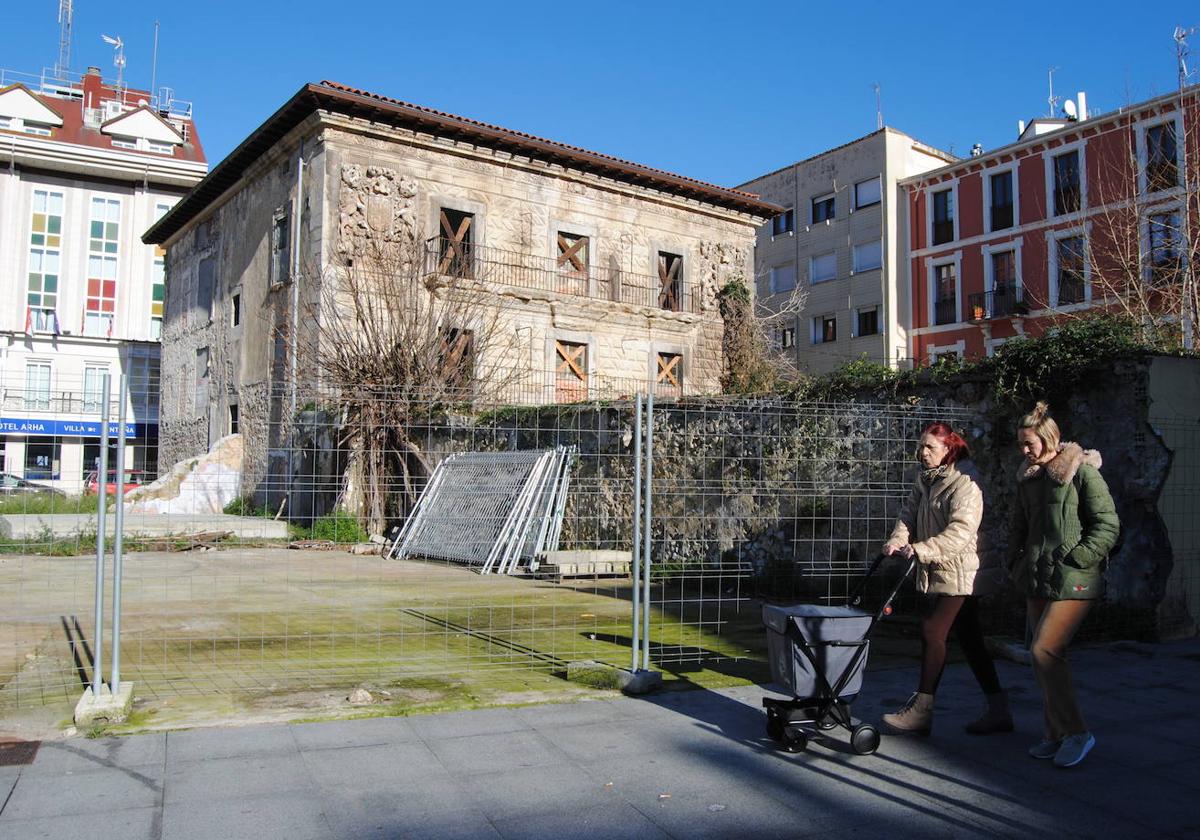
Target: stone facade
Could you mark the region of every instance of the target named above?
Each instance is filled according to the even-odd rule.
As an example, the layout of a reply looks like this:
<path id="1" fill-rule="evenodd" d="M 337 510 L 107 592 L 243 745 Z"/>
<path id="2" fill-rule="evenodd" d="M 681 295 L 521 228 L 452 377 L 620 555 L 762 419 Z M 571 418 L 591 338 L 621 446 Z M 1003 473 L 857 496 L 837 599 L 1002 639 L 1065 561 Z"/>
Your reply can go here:
<path id="1" fill-rule="evenodd" d="M 229 160 L 213 174 L 230 186 L 213 200 L 193 201 L 149 238 L 167 244 L 169 281 L 164 343 L 160 460 L 167 464 L 203 451 L 236 426 L 247 438 L 249 488 L 272 496 L 273 459 L 285 459 L 297 399 L 289 384 L 293 379 L 308 393 L 320 374 L 304 355 L 306 320 L 320 303 L 317 278 L 332 268 L 351 265 L 375 245 L 412 241 L 424 243 L 446 231 L 446 218 L 470 218 L 470 255 L 494 302 L 510 346 L 502 359 L 475 358 L 478 370 L 513 365 L 512 386 L 500 397 L 525 404 L 563 401 L 557 343 L 584 345 L 585 386 L 568 394 L 578 399 L 618 396 L 658 385 L 661 360 L 677 356 L 675 395 L 717 392 L 723 368 L 721 319 L 716 296 L 726 282 L 749 279 L 755 226 L 777 209 L 748 195 L 690 183 L 660 185 L 675 177 L 649 170 L 650 178 L 611 176 L 581 157 L 577 165 L 498 143 L 466 142 L 459 136 L 416 130 L 400 121 L 368 120 L 330 109 L 311 112 L 231 174 Z M 588 239 L 570 289 L 555 285 L 564 235 Z M 663 303 L 660 268 L 663 256 L 676 261 L 673 297 Z M 578 158 L 583 151 L 562 147 Z"/>

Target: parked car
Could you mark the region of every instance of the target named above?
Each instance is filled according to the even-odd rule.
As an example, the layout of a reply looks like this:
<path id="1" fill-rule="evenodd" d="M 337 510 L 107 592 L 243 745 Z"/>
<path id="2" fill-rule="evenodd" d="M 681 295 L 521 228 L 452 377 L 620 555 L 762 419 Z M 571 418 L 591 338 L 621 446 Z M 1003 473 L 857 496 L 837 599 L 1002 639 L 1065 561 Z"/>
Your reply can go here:
<path id="1" fill-rule="evenodd" d="M 144 470 L 125 470 L 125 494 L 151 481 L 151 477 Z M 94 470 L 86 476 L 84 488 L 86 493 L 99 493 L 98 471 Z M 115 470 L 110 470 L 107 475 L 106 490 L 107 494 L 116 494 L 117 474 Z"/>
<path id="2" fill-rule="evenodd" d="M 66 496 L 63 492 L 53 487 L 30 481 L 21 477 L 9 474 L 1 474 L 0 479 L 0 494 L 7 495 L 43 493 L 51 495 Z"/>

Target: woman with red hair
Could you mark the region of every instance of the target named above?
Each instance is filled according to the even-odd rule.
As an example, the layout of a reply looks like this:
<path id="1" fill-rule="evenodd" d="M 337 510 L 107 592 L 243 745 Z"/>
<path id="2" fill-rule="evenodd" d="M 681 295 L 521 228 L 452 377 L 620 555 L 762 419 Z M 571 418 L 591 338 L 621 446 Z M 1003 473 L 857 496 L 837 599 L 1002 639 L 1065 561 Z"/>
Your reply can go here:
<path id="1" fill-rule="evenodd" d="M 932 731 L 934 696 L 945 665 L 950 628 L 954 627 L 968 662 L 987 699 L 987 708 L 982 717 L 966 725 L 971 735 L 1013 731 L 1013 720 L 991 656 L 986 648 L 978 616 L 976 599 L 992 576 L 982 567 L 977 540 L 984 504 L 981 480 L 970 460 L 966 441 L 946 423 L 936 422 L 925 428 L 916 453 L 922 469 L 882 552 L 918 559 L 916 589 L 929 596 L 928 610 L 922 622 L 922 657 L 918 689 L 898 712 L 882 716 L 885 724 L 896 732 L 928 735 Z"/>

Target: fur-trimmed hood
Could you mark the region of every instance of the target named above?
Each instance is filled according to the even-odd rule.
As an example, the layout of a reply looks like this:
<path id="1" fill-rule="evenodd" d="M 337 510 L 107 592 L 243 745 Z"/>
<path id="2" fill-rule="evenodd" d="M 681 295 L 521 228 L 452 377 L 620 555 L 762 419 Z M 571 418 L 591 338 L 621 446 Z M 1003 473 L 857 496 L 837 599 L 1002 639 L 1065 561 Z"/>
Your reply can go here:
<path id="1" fill-rule="evenodd" d="M 1097 450 L 1085 450 L 1078 444 L 1071 442 L 1065 442 L 1060 444 L 1054 458 L 1044 464 L 1031 465 L 1023 462 L 1019 467 L 1017 473 L 1018 482 L 1027 481 L 1039 475 L 1044 468 L 1047 474 L 1055 483 L 1064 486 L 1073 480 L 1081 465 L 1088 464 L 1099 470 L 1102 465 L 1102 457 Z"/>

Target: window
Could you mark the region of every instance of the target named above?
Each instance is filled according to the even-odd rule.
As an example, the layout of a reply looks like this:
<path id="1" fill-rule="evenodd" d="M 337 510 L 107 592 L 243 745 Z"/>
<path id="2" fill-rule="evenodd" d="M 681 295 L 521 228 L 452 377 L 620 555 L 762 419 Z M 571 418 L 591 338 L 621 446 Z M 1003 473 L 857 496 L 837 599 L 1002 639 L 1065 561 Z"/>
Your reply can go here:
<path id="1" fill-rule="evenodd" d="M 458 389 L 465 390 L 469 389 L 473 380 L 475 363 L 474 334 L 472 330 L 452 327 L 444 327 L 439 330 L 439 338 L 441 345 L 442 373 L 442 382 L 451 390 Z"/>
<path id="2" fill-rule="evenodd" d="M 241 325 L 241 304 L 240 293 L 235 293 L 231 296 L 230 303 L 230 326 L 235 328 Z"/>
<path id="3" fill-rule="evenodd" d="M 32 196 L 32 204 L 27 279 L 27 332 L 59 332 L 56 312 L 60 271 L 64 198 L 63 193 L 35 190 Z"/>
<path id="4" fill-rule="evenodd" d="M 84 318 L 84 334 L 91 336 L 111 337 L 114 325 L 119 243 L 119 230 L 121 206 L 120 200 L 92 197 L 89 236 L 87 285 Z"/>
<path id="5" fill-rule="evenodd" d="M 660 352 L 656 354 L 657 358 L 655 388 L 656 393 L 680 395 L 682 388 L 682 355 L 678 353 Z"/>
<path id="6" fill-rule="evenodd" d="M 682 273 L 683 256 L 659 250 L 657 257 L 659 284 L 658 305 L 661 309 L 673 311 L 681 311 Z"/>
<path id="7" fill-rule="evenodd" d="M 23 129 L 25 133 L 41 136 L 46 136 L 48 137 L 52 135 L 52 126 L 26 121 L 25 121 Z"/>
<path id="8" fill-rule="evenodd" d="M 135 150 L 139 147 L 136 138 L 114 135 L 111 140 L 112 147 L 124 149 Z"/>
<path id="9" fill-rule="evenodd" d="M 786 350 L 795 347 L 796 328 L 792 325 L 787 327 L 783 327 L 778 330 L 778 342 L 780 349 Z"/>
<path id="10" fill-rule="evenodd" d="M 588 295 L 588 287 L 589 251 L 590 241 L 588 236 L 562 231 L 558 231 L 556 239 L 557 245 L 556 266 L 559 276 L 558 291 L 570 294 Z"/>
<path id="11" fill-rule="evenodd" d="M 955 263 L 947 263 L 934 266 L 934 299 L 934 325 L 952 324 L 958 322 L 957 291 L 957 269 Z"/>
<path id="12" fill-rule="evenodd" d="M 98 443 L 85 443 L 83 447 L 83 454 L 81 476 L 85 481 L 100 474 L 101 447 Z M 110 441 L 106 471 L 111 471 L 115 477 L 115 469 L 117 445 L 117 441 Z"/>
<path id="13" fill-rule="evenodd" d="M 271 254 L 269 270 L 270 274 L 269 280 L 272 285 L 282 284 L 288 282 L 290 275 L 290 207 L 285 207 L 275 211 L 272 218 L 271 237 Z"/>
<path id="14" fill-rule="evenodd" d="M 1055 240 L 1056 271 L 1055 276 L 1057 286 L 1056 305 L 1066 305 L 1085 302 L 1085 259 L 1084 240 L 1082 236 L 1074 235 Z"/>
<path id="15" fill-rule="evenodd" d="M 170 155 L 174 155 L 174 145 L 169 143 L 163 143 L 150 140 L 147 143 L 147 147 L 148 151 L 158 154 Z"/>
<path id="16" fill-rule="evenodd" d="M 812 223 L 815 224 L 831 220 L 835 218 L 835 194 L 831 193 L 823 196 L 812 199 Z"/>
<path id="17" fill-rule="evenodd" d="M 774 218 L 772 222 L 772 236 L 778 236 L 794 232 L 794 208 L 789 208 Z"/>
<path id="18" fill-rule="evenodd" d="M 439 212 L 438 273 L 456 277 L 469 278 L 473 276 L 474 214 L 443 207 Z"/>
<path id="19" fill-rule="evenodd" d="M 1173 211 L 1153 214 L 1148 217 L 1147 228 L 1149 267 L 1151 280 L 1157 283 L 1167 283 L 1175 281 L 1179 276 L 1182 262 L 1180 244 L 1179 213 Z"/>
<path id="20" fill-rule="evenodd" d="M 554 345 L 555 351 L 556 401 L 561 402 L 575 402 L 585 400 L 588 395 L 588 371 L 587 344 L 583 343 L 555 340 Z"/>
<path id="21" fill-rule="evenodd" d="M 1179 185 L 1179 180 L 1175 126 L 1174 121 L 1148 127 L 1145 132 L 1146 158 L 1146 188 L 1150 193 L 1173 188 Z"/>
<path id="22" fill-rule="evenodd" d="M 834 279 L 837 273 L 836 251 L 825 254 L 810 257 L 810 282 L 814 284 Z"/>
<path id="23" fill-rule="evenodd" d="M 1014 220 L 1013 172 L 1009 170 L 991 175 L 989 179 L 990 193 L 990 205 L 989 209 L 990 231 L 1004 230 L 1013 226 Z"/>
<path id="24" fill-rule="evenodd" d="M 104 387 L 109 377 L 109 371 L 106 365 L 90 365 L 85 365 L 84 378 L 83 411 L 87 413 L 98 414 L 102 412 L 103 404 Z"/>
<path id="25" fill-rule="evenodd" d="M 772 294 L 793 290 L 796 284 L 796 275 L 794 263 L 782 266 L 770 268 L 769 289 Z"/>
<path id="26" fill-rule="evenodd" d="M 932 244 L 937 245 L 951 242 L 955 238 L 954 231 L 955 224 L 954 219 L 954 194 L 953 189 L 945 189 L 932 193 L 933 212 L 932 223 Z"/>
<path id="27" fill-rule="evenodd" d="M 836 315 L 831 314 L 814 317 L 812 321 L 812 344 L 819 344 L 836 342 L 837 338 L 837 326 Z"/>
<path id="28" fill-rule="evenodd" d="M 5 116 L 0 116 L 0 130 L 11 130 L 13 127 L 13 121 L 11 117 Z"/>
<path id="29" fill-rule="evenodd" d="M 157 418 L 160 398 L 160 360 L 157 348 L 151 347 L 132 347 L 125 367 L 129 377 L 129 392 L 135 418 L 152 421 Z"/>
<path id="30" fill-rule="evenodd" d="M 1079 211 L 1081 207 L 1081 188 L 1079 158 L 1079 151 L 1073 150 L 1053 158 L 1053 197 L 1054 215 L 1059 216 Z"/>
<path id="31" fill-rule="evenodd" d="M 157 244 L 154 248 L 154 254 L 151 272 L 151 340 L 161 340 L 165 295 L 165 250 Z"/>
<path id="32" fill-rule="evenodd" d="M 859 272 L 881 268 L 882 262 L 881 239 L 855 245 L 853 249 L 853 271 Z"/>
<path id="33" fill-rule="evenodd" d="M 1017 299 L 1016 250 L 993 251 L 990 255 L 991 287 L 992 302 L 988 311 L 989 317 L 1001 317 L 1013 314 L 1016 308 Z"/>
<path id="34" fill-rule="evenodd" d="M 57 439 L 48 437 L 30 437 L 26 444 L 25 472 L 24 477 L 28 479 L 55 480 L 60 478 L 61 455 L 61 445 Z"/>
<path id="35" fill-rule="evenodd" d="M 876 204 L 881 203 L 881 182 L 879 176 L 855 183 L 854 192 L 855 208 L 859 209 Z"/>
<path id="36" fill-rule="evenodd" d="M 229 434 L 237 434 L 239 431 L 239 408 L 238 404 L 234 403 L 228 406 L 228 422 Z"/>
<path id="37" fill-rule="evenodd" d="M 856 313 L 856 337 L 874 336 L 880 332 L 879 328 L 878 307 L 860 308 Z"/>
<path id="38" fill-rule="evenodd" d="M 25 408 L 29 410 L 50 410 L 50 400 L 51 363 L 47 361 L 26 361 Z"/>

